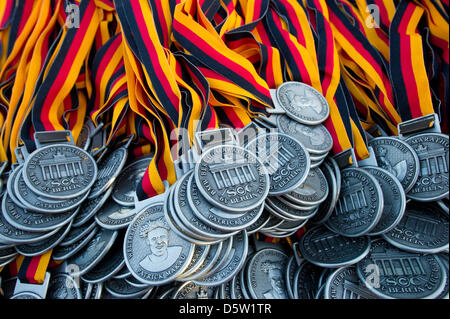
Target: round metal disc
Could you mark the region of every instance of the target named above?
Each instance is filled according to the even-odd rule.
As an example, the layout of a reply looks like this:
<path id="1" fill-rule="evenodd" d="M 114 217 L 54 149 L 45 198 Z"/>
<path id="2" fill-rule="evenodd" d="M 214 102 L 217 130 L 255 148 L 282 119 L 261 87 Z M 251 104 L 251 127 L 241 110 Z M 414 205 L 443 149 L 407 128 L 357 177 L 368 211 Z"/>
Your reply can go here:
<path id="1" fill-rule="evenodd" d="M 280 195 L 292 191 L 301 185 L 307 178 L 310 168 L 310 158 L 309 154 L 302 144 L 292 137 L 283 133 L 274 132 L 259 135 L 248 143 L 247 149 L 256 155 L 262 162 L 265 166 L 270 176 L 270 186 L 269 195 Z"/>
<path id="2" fill-rule="evenodd" d="M 447 250 L 449 246 L 449 216 L 436 205 L 431 203 L 423 204 L 415 202 L 411 202 L 408 206 L 400 222 L 391 230 L 382 235 L 384 239 L 394 246 L 403 250 L 420 253 L 438 253 Z"/>
<path id="3" fill-rule="evenodd" d="M 370 236 L 379 235 L 389 231 L 395 227 L 399 223 L 403 216 L 406 205 L 406 196 L 403 187 L 396 177 L 387 171 L 381 168 L 368 166 L 363 168 L 370 172 L 372 176 L 376 178 L 382 190 L 383 196 L 383 211 L 380 219 L 376 225 L 369 233 Z"/>
<path id="4" fill-rule="evenodd" d="M 419 159 L 415 151 L 409 144 L 402 140 L 394 137 L 376 137 L 378 138 L 371 139 L 368 144 L 373 148 L 378 165 L 392 174 L 400 181 L 405 191 L 408 192 L 414 185 L 418 177 L 420 164 Z"/>
<path id="5" fill-rule="evenodd" d="M 321 125 L 316 125 L 312 126 L 303 124 L 297 121 L 293 120 L 289 117 L 285 115 L 278 115 L 276 118 L 278 127 L 282 132 L 291 136 L 298 140 L 307 150 L 311 154 L 316 154 L 317 156 L 325 154 L 326 155 L 331 149 L 333 145 L 333 139 L 328 131 L 325 126 Z"/>
<path id="6" fill-rule="evenodd" d="M 419 201 L 435 201 L 449 196 L 449 139 L 448 135 L 436 133 L 423 133 L 407 138 L 406 142 L 414 149 L 418 156 L 420 164 L 419 175 L 416 182 L 411 190 L 407 193 L 407 197 Z"/>
<path id="7" fill-rule="evenodd" d="M 437 255 L 429 254 L 426 255 L 408 252 L 399 249 L 391 245 L 383 239 L 372 242 L 369 254 L 356 265 L 357 273 L 359 278 L 371 292 L 382 298 L 395 299 L 432 299 L 440 295 L 445 287 L 446 275 Z"/>
<path id="8" fill-rule="evenodd" d="M 247 287 L 253 299 L 288 299 L 288 295 L 286 285 L 284 281 L 284 274 L 288 260 L 288 256 L 281 250 L 270 248 L 263 248 L 255 253 L 248 263 L 247 276 Z"/>
<path id="9" fill-rule="evenodd" d="M 340 197 L 333 212 L 325 225 L 335 232 L 345 236 L 354 237 L 358 237 L 369 233 L 376 225 L 381 217 L 384 202 L 383 199 L 383 194 L 380 186 L 376 179 L 367 171 L 360 168 L 350 167 L 342 170 L 342 188 L 340 193 Z"/>
<path id="10" fill-rule="evenodd" d="M 328 268 L 336 268 L 357 263 L 366 256 L 370 248 L 370 240 L 368 236 L 352 237 L 346 237 L 333 232 L 323 226 L 317 226 L 307 230 L 300 240 L 299 248 L 303 258 L 318 266 Z"/>
<path id="11" fill-rule="evenodd" d="M 73 198 L 85 194 L 95 182 L 97 175 L 97 166 L 95 161 L 90 154 L 76 146 L 65 144 L 55 144 L 39 148 L 29 155 L 25 161 L 23 168 L 23 178 L 28 187 L 35 193 L 45 197 L 59 200 Z"/>
<path id="12" fill-rule="evenodd" d="M 262 204 L 269 191 L 270 184 L 269 177 L 260 160 L 251 152 L 241 147 L 230 145 L 221 145 L 206 150 L 196 164 L 194 171 L 194 178 L 199 190 L 205 198 L 208 201 L 213 205 L 226 211 L 237 213 L 254 209 Z"/>
<path id="13" fill-rule="evenodd" d="M 157 202 L 146 207 L 140 212 L 136 216 L 130 224 L 126 232 L 123 246 L 125 261 L 133 276 L 142 282 L 152 285 L 161 285 L 173 280 L 186 269 L 192 257 L 194 250 L 194 244 L 190 243 L 179 236 L 170 228 L 164 216 L 163 204 Z"/>
<path id="14" fill-rule="evenodd" d="M 91 191 L 89 195 L 89 199 L 92 199 L 96 197 L 101 195 L 104 191 L 114 183 L 117 177 L 120 173 L 125 164 L 127 158 L 128 152 L 125 147 L 120 147 L 109 154 L 106 158 L 102 159 L 98 166 L 98 171 L 97 178 L 91 189 Z"/>
<path id="15" fill-rule="evenodd" d="M 329 106 L 324 96 L 314 88 L 304 83 L 291 81 L 287 81 L 279 86 L 276 91 L 276 96 L 279 103 L 285 111 L 287 116 L 301 123 L 309 125 L 316 125 L 322 123 L 328 118 L 330 110 L 329 111 Z"/>

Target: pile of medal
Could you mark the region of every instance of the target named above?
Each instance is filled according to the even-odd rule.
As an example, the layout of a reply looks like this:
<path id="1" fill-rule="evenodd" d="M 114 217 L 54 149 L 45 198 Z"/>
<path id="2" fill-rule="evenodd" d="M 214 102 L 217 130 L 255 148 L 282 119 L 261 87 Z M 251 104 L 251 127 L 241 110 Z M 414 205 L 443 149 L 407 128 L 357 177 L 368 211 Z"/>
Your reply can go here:
<path id="1" fill-rule="evenodd" d="M 328 103 L 312 88 L 299 82 L 287 82 L 278 88 L 273 96 L 276 107 L 269 118 L 260 118 L 236 133 L 227 128 L 202 132 L 196 134 L 196 148 L 191 149 L 185 158 L 174 164 L 178 180 L 163 193 L 143 201 L 137 201 L 136 188 L 152 158 L 128 159 L 131 136 L 105 149 L 104 131 L 86 122 L 87 139 L 75 146 L 69 131 L 36 133 L 36 149 L 29 154 L 24 146 L 16 150 L 18 162 L 9 173 L 3 190 L 0 220 L 0 267 L 12 262 L 18 255 L 36 256 L 52 250 L 52 261 L 63 262 L 50 270 L 43 285 L 26 285 L 13 278 L 5 280 L 1 286 L 7 298 L 162 298 L 282 299 L 423 298 L 448 298 L 448 136 L 435 132 L 427 132 L 398 138 L 383 136 L 369 138 L 370 158 L 358 162 L 351 150 L 335 157 L 327 156 L 332 147 L 332 138 L 322 124 L 329 115 Z M 279 240 L 306 230 L 301 239 L 289 245 L 283 241 L 269 243 L 257 239 L 263 236 Z M 302 112 L 287 103 L 297 95 L 303 97 Z"/>

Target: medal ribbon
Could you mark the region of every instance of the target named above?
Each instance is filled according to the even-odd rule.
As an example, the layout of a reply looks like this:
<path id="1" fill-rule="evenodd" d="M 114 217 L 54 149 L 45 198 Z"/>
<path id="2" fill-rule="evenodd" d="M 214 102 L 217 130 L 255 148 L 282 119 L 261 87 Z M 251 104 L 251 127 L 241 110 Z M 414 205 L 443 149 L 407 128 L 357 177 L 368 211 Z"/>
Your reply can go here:
<path id="1" fill-rule="evenodd" d="M 390 50 L 391 58 L 390 71 L 398 107 L 403 120 L 407 120 L 423 116 L 434 112 L 427 72 L 424 60 L 423 40 L 418 28 L 419 23 L 424 16 L 424 9 L 411 2 L 401 2 L 398 6 L 391 25 L 390 40 L 391 45 Z"/>

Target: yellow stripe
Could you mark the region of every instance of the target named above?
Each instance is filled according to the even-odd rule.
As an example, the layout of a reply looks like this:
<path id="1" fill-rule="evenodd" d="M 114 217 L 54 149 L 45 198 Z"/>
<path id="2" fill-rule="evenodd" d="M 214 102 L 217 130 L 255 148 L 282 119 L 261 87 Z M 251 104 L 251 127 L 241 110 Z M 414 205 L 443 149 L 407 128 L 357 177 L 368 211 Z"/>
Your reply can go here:
<path id="1" fill-rule="evenodd" d="M 423 51 L 422 38 L 419 34 L 413 34 L 410 36 L 411 58 L 412 70 L 417 88 L 417 94 L 419 99 L 420 107 L 422 115 L 434 113 L 434 110 L 431 95 L 430 86 L 426 69 L 425 67 Z"/>
<path id="2" fill-rule="evenodd" d="M 55 130 L 64 130 L 64 127 L 61 125 L 60 120 L 62 113 L 60 106 L 72 88 L 75 82 L 82 64 L 84 63 L 84 60 L 88 53 L 91 48 L 88 44 L 92 43 L 94 37 L 98 27 L 99 21 L 97 13 L 98 9 L 96 9 L 93 15 L 80 48 L 75 57 L 74 62 L 71 66 L 70 70 L 67 75 L 64 82 L 56 96 L 54 97 L 53 102 L 50 107 L 49 115 L 49 119 L 53 126 Z"/>
<path id="3" fill-rule="evenodd" d="M 53 249 L 50 249 L 40 256 L 39 264 L 37 268 L 33 279 L 40 283 L 44 283 L 45 276 L 48 266 Z"/>
<path id="4" fill-rule="evenodd" d="M 13 117 L 24 93 L 24 89 L 28 76 L 28 72 L 30 68 L 28 61 L 39 37 L 47 25 L 47 18 L 50 14 L 50 4 L 48 1 L 44 1 L 39 9 L 39 15 L 35 27 L 27 40 L 20 59 L 15 76 L 14 85 L 12 89 L 10 101 L 5 126 L 2 127 L 1 136 L 5 149 L 9 147 L 11 128 L 15 119 Z M 22 121 L 22 118 L 15 118 Z"/>

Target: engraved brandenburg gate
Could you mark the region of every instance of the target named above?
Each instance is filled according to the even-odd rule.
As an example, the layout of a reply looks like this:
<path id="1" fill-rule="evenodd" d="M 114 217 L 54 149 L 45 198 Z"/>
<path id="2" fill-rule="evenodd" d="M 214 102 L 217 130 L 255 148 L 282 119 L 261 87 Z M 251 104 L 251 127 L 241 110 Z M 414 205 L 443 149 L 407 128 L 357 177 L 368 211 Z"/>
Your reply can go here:
<path id="1" fill-rule="evenodd" d="M 437 220 L 424 216 L 409 211 L 408 213 L 403 216 L 397 227 L 401 226 L 411 230 L 417 233 L 428 236 L 435 236 L 436 234 L 439 223 Z"/>
<path id="2" fill-rule="evenodd" d="M 270 143 L 270 146 L 268 154 L 264 159 L 263 162 L 268 170 L 268 174 L 273 174 L 278 168 L 283 166 L 291 160 L 294 159 L 295 155 L 284 147 L 281 143 Z"/>
<path id="3" fill-rule="evenodd" d="M 354 238 L 346 238 L 346 240 L 342 240 L 342 236 L 338 235 L 340 234 L 333 233 L 316 239 L 313 239 L 312 242 L 314 246 L 319 253 L 327 252 L 329 251 L 333 252 L 334 249 L 343 249 L 344 245 L 345 246 L 356 243 Z"/>
<path id="4" fill-rule="evenodd" d="M 211 165 L 210 170 L 218 187 L 219 190 L 225 188 L 235 186 L 246 183 L 249 183 L 257 180 L 256 177 L 251 169 L 250 164 L 246 162 L 233 162 L 235 163 L 230 163 Z"/>
<path id="5" fill-rule="evenodd" d="M 419 256 L 415 256 L 407 253 L 399 252 L 385 254 L 387 253 L 372 253 L 371 257 L 378 267 L 380 272 L 380 276 L 402 276 L 409 275 L 407 276 L 425 275 L 426 273 L 420 261 Z"/>
<path id="6" fill-rule="evenodd" d="M 68 157 L 58 152 L 53 159 L 43 160 L 40 161 L 39 164 L 41 168 L 43 179 L 44 181 L 49 180 L 60 178 L 72 177 L 80 175 L 85 175 L 82 167 L 80 157 Z"/>
<path id="7" fill-rule="evenodd" d="M 431 150 L 426 150 L 428 149 L 421 144 L 416 150 L 419 158 L 421 170 L 421 176 L 430 176 L 435 174 L 448 173 L 448 164 L 446 158 L 446 154 L 444 148 L 442 148 Z"/>
<path id="8" fill-rule="evenodd" d="M 354 185 L 345 185 L 345 189 L 342 190 L 342 194 L 339 199 L 336 206 L 336 214 L 345 214 L 350 212 L 359 210 L 359 209 L 367 207 L 368 205 L 364 192 L 364 188 L 362 183 L 358 183 Z"/>
<path id="9" fill-rule="evenodd" d="M 368 289 L 348 280 L 344 280 L 343 289 L 343 299 L 373 299 L 375 298 L 370 292 Z"/>

